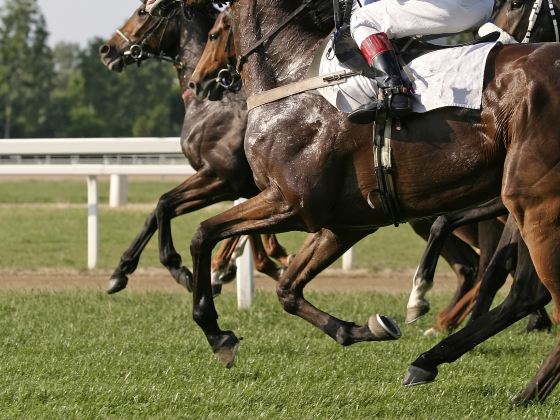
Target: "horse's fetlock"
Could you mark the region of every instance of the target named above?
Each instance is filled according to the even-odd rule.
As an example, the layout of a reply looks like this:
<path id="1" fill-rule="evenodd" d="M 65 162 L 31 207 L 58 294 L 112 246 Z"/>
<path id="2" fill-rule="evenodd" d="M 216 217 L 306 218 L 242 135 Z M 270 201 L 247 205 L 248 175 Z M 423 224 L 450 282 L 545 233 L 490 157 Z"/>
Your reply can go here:
<path id="1" fill-rule="evenodd" d="M 293 291 L 288 288 L 283 287 L 279 285 L 276 290 L 278 298 L 285 311 L 291 314 L 296 314 L 298 307 L 298 300 Z"/>

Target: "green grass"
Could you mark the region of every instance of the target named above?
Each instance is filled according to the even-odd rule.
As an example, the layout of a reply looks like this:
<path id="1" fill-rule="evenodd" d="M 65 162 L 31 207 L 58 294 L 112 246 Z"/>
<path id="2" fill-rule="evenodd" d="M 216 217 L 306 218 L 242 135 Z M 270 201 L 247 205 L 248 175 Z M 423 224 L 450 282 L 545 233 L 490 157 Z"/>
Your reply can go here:
<path id="1" fill-rule="evenodd" d="M 221 326 L 243 337 L 236 365 L 232 370 L 224 370 L 213 357 L 201 332 L 191 320 L 189 299 L 185 295 L 157 293 L 138 294 L 126 293 L 112 297 L 88 291 L 43 292 L 2 291 L 0 297 L 0 418 L 225 418 L 229 419 L 276 418 L 364 419 L 379 418 L 558 418 L 559 390 L 555 391 L 545 405 L 517 408 L 509 405 L 509 400 L 526 384 L 555 342 L 552 334 L 521 335 L 522 324 L 510 329 L 466 355 L 452 365 L 442 366 L 437 382 L 408 390 L 400 384 L 408 363 L 438 341 L 421 337 L 421 330 L 434 322 L 429 316 L 418 325 L 403 328 L 404 337 L 397 342 L 369 343 L 343 348 L 303 321 L 284 313 L 271 293 L 262 292 L 257 295 L 256 304 L 250 312 L 237 312 L 233 294 L 226 294 L 217 300 Z M 363 323 L 372 312 L 392 314 L 402 325 L 405 297 L 366 293 L 328 294 L 310 292 L 310 301 L 342 318 Z M 441 307 L 449 296 L 434 297 L 434 304 Z"/>
<path id="2" fill-rule="evenodd" d="M 88 202 L 85 176 L 83 180 L 70 179 L 62 180 L 50 180 L 46 181 L 40 180 L 0 180 L 0 204 L 29 203 L 63 203 L 82 204 Z M 128 197 L 130 203 L 156 203 L 158 198 L 165 192 L 176 186 L 179 182 L 171 181 L 162 181 L 154 180 L 144 181 L 132 180 L 128 186 Z M 109 198 L 109 180 L 102 178 L 98 185 L 100 203 L 107 203 Z"/>
<path id="3" fill-rule="evenodd" d="M 71 180 L 53 181 L 29 180 L 17 181 L 0 179 L 0 239 L 0 269 L 20 270 L 25 269 L 58 268 L 84 269 L 86 265 L 87 239 L 87 208 L 78 208 L 20 206 L 24 204 L 84 204 L 86 200 L 85 181 Z M 145 209 L 131 207 L 115 210 L 103 206 L 100 211 L 100 249 L 99 268 L 110 269 L 115 267 L 122 253 L 140 230 L 149 212 L 148 208 L 153 207 L 161 194 L 176 185 L 177 181 L 134 181 L 129 182 L 129 204 L 149 204 Z M 355 248 L 355 267 L 372 271 L 414 269 L 423 251 L 425 242 L 406 226 L 397 229 L 390 227 L 382 229 L 359 243 Z M 191 265 L 188 249 L 192 236 L 200 222 L 224 210 L 229 204 L 225 204 L 195 212 L 176 219 L 172 222 L 175 246 L 182 255 L 186 264 Z M 143 254 L 140 267 L 160 267 L 155 237 Z M 280 234 L 280 240 L 289 252 L 296 252 L 305 238 L 303 233 Z M 108 181 L 101 181 L 100 186 L 100 203 L 107 203 L 109 186 Z M 440 264 L 443 270 L 448 270 L 447 266 Z M 11 208 L 10 204 L 21 204 Z"/>
<path id="4" fill-rule="evenodd" d="M 0 208 L 0 256 L 0 269 L 19 270 L 23 269 L 62 268 L 82 269 L 86 267 L 87 245 L 87 208 L 37 208 L 4 206 Z M 424 247 L 424 241 L 414 234 L 407 225 L 396 229 L 391 227 L 383 229 L 359 243 L 355 250 L 355 267 L 375 271 L 385 269 L 399 270 L 412 269 L 416 266 Z M 120 256 L 143 226 L 148 210 L 131 208 L 119 210 L 104 208 L 100 209 L 100 246 L 99 269 L 115 268 Z M 220 208 L 214 208 L 203 210 L 173 220 L 174 244 L 186 263 L 190 265 L 190 255 L 188 248 L 191 239 L 199 223 L 215 214 Z M 155 236 L 144 253 L 140 263 L 140 267 L 160 267 Z M 280 234 L 280 240 L 289 252 L 296 252 L 306 235 L 300 233 Z"/>

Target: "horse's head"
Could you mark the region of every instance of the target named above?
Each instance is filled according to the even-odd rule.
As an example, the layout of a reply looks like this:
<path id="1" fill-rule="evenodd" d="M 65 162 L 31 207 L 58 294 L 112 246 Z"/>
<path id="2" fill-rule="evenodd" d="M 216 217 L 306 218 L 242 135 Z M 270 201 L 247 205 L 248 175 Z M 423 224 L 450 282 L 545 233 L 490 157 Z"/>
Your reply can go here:
<path id="1" fill-rule="evenodd" d="M 145 9 L 146 0 L 142 0 L 142 4 L 127 21 L 113 36 L 108 42 L 100 47 L 99 52 L 101 60 L 110 70 L 120 72 L 128 65 L 140 62 L 151 57 L 157 57 L 169 61 L 176 62 L 175 58 L 178 54 L 180 42 L 180 22 L 182 9 L 176 9 L 168 18 L 153 17 L 148 14 Z"/>
<path id="2" fill-rule="evenodd" d="M 560 25 L 560 17 L 557 5 L 558 0 L 501 0 L 497 6 L 494 13 L 494 21 L 496 25 L 511 35 L 519 42 L 536 42 L 559 41 L 557 32 Z"/>
<path id="3" fill-rule="evenodd" d="M 201 99 L 206 97 L 213 90 L 218 88 L 230 90 L 239 90 L 240 84 L 240 79 L 235 69 L 236 51 L 234 43 L 233 34 L 231 23 L 231 17 L 228 11 L 223 11 L 218 17 L 208 35 L 208 41 L 189 82 L 189 88 Z"/>

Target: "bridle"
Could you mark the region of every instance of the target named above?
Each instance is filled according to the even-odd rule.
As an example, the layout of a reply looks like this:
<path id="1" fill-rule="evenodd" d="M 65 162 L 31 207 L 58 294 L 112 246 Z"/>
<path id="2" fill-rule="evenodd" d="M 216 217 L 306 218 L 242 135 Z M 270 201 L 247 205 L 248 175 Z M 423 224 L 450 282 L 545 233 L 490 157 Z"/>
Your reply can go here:
<path id="1" fill-rule="evenodd" d="M 538 18 L 544 0 L 534 0 L 534 1 L 529 19 L 528 29 L 521 43 L 529 43 L 530 39 Z M 553 24 L 555 33 L 555 41 L 560 43 L 559 27 L 558 22 L 555 11 L 554 6 L 553 0 L 547 0 L 549 12 L 552 19 Z"/>
<path id="2" fill-rule="evenodd" d="M 155 54 L 150 52 L 145 49 L 146 45 L 155 34 L 162 28 L 157 50 L 161 50 L 163 39 L 170 21 L 174 17 L 183 12 L 183 19 L 188 19 L 187 11 L 182 8 L 175 8 L 169 15 L 164 18 L 158 18 L 157 22 L 137 41 L 133 42 L 130 38 L 119 29 L 115 31 L 127 44 L 127 48 L 123 55 L 123 59 L 129 57 L 139 66 L 144 59 L 155 58 L 158 60 L 172 63 L 176 68 L 181 69 L 184 65 L 174 57 L 169 56 L 163 51 L 159 54 Z M 147 13 L 145 9 L 143 13 Z M 128 64 L 124 60 L 125 65 Z"/>
<path id="3" fill-rule="evenodd" d="M 227 90 L 235 92 L 239 91 L 241 87 L 241 71 L 248 58 L 260 48 L 264 44 L 277 34 L 294 19 L 300 14 L 311 4 L 312 0 L 303 0 L 299 7 L 298 7 L 283 20 L 265 35 L 237 57 L 234 63 L 228 63 L 227 67 L 219 71 L 216 81 L 220 86 Z M 231 51 L 233 39 L 233 29 L 230 29 L 226 46 L 226 53 Z M 229 4 L 231 4 L 236 0 L 230 0 Z"/>
<path id="4" fill-rule="evenodd" d="M 230 61 L 225 68 L 223 68 L 219 71 L 215 81 L 218 85 L 230 92 L 238 92 L 242 86 L 242 82 L 241 75 L 237 67 L 236 59 L 229 58 L 232 56 L 231 52 L 233 48 L 233 28 L 229 28 L 227 41 L 224 49 L 227 57 Z"/>

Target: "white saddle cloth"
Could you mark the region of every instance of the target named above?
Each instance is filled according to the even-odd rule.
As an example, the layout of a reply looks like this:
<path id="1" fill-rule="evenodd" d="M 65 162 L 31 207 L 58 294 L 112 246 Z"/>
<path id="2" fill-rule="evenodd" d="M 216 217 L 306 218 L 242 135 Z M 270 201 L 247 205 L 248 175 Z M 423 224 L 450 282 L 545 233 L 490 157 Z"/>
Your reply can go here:
<path id="1" fill-rule="evenodd" d="M 484 72 L 488 55 L 496 43 L 483 43 L 470 46 L 451 48 L 428 53 L 410 62 L 409 66 L 414 89 L 413 112 L 421 113 L 444 107 L 459 107 L 473 109 L 481 108 Z M 348 113 L 369 102 L 377 95 L 377 87 L 375 81 L 362 76 L 357 76 L 346 80 L 348 82 L 317 90 L 323 97 L 340 111 Z M 323 54 L 319 74 L 324 75 L 345 70 L 336 58 L 326 58 L 332 42 L 329 42 Z"/>

